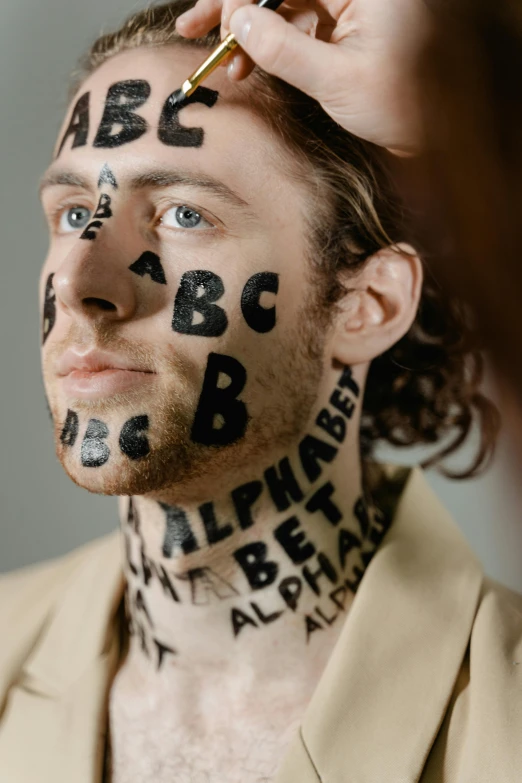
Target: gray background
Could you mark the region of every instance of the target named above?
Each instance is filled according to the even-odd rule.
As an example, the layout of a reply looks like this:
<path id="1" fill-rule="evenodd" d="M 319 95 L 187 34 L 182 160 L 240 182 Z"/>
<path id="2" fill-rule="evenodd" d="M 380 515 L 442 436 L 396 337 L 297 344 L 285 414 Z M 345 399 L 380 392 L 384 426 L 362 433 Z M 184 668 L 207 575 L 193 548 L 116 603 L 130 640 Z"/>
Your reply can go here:
<path id="1" fill-rule="evenodd" d="M 46 232 L 36 193 L 38 178 L 47 165 L 58 128 L 64 113 L 67 77 L 78 56 L 103 28 L 108 29 L 143 4 L 114 0 L 44 0 L 1 0 L 0 9 L 0 159 L 1 238 L 0 333 L 1 382 L 0 431 L 0 511 L 1 515 L 0 572 L 65 553 L 85 541 L 110 531 L 117 523 L 115 499 L 96 497 L 73 485 L 62 471 L 55 457 L 40 375 L 37 283 L 39 268 L 46 254 Z M 431 472 L 429 480 L 457 521 L 491 576 L 522 592 L 522 522 L 519 511 L 522 497 L 510 444 L 505 436 L 492 469 L 482 479 L 453 483 Z M 384 454 L 398 462 L 417 458 L 418 452 L 408 454 Z"/>

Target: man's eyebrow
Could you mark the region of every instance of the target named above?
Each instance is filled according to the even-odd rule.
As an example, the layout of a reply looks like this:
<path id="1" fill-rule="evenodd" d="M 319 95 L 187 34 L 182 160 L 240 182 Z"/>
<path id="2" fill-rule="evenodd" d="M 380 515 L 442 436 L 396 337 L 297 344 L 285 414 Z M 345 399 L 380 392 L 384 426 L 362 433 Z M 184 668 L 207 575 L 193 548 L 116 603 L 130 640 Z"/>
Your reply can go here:
<path id="1" fill-rule="evenodd" d="M 128 179 L 124 177 L 119 179 L 120 183 L 128 186 L 132 190 L 139 190 L 148 188 L 157 189 L 178 185 L 184 185 L 207 190 L 213 193 L 222 199 L 229 202 L 242 209 L 249 208 L 249 204 L 234 191 L 221 181 L 204 175 L 196 174 L 180 170 L 173 171 L 158 169 L 140 173 Z M 60 169 L 53 171 L 52 169 L 41 178 L 39 189 L 40 194 L 48 187 L 59 185 L 66 185 L 79 187 L 89 191 L 93 187 L 89 179 L 73 171 Z"/>
<path id="2" fill-rule="evenodd" d="M 132 177 L 129 184 L 131 189 L 135 190 L 149 188 L 157 189 L 164 188 L 175 185 L 184 185 L 207 190 L 213 193 L 224 200 L 232 203 L 236 206 L 243 208 L 247 208 L 251 206 L 234 191 L 221 181 L 207 176 L 185 172 L 181 170 L 169 171 L 160 169 L 144 172 Z"/>
<path id="3" fill-rule="evenodd" d="M 58 169 L 60 170 L 51 170 L 44 174 L 40 181 L 39 188 L 40 196 L 46 188 L 53 186 L 60 185 L 78 186 L 86 190 L 91 190 L 91 183 L 87 178 L 71 171 Z"/>

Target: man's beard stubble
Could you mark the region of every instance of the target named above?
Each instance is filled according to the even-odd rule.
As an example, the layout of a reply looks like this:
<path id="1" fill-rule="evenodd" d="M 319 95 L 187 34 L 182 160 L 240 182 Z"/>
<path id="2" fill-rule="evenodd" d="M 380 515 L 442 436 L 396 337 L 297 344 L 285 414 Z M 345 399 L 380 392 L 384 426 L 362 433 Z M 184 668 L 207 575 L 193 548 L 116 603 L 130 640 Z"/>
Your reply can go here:
<path id="1" fill-rule="evenodd" d="M 259 408 L 249 420 L 245 436 L 229 446 L 206 446 L 191 441 L 191 433 L 205 370 L 177 352 L 174 358 L 159 354 L 156 346 L 138 345 L 115 334 L 115 327 L 93 327 L 87 340 L 85 330 L 73 325 L 64 339 L 50 346 L 45 358 L 44 376 L 53 417 L 56 453 L 64 469 L 73 481 L 87 490 L 109 495 L 148 495 L 172 504 L 195 501 L 204 496 L 213 497 L 258 475 L 302 434 L 308 423 L 323 372 L 326 324 L 313 309 L 303 304 L 295 327 L 279 345 L 277 356 L 271 355 L 265 366 L 252 371 L 246 364 L 247 383 L 239 398 L 244 399 L 249 409 L 249 391 L 255 391 Z M 98 401 L 74 400 L 67 404 L 90 418 L 104 417 L 109 422 L 117 418 L 120 426 L 129 418 L 146 413 L 150 421 L 150 453 L 138 461 L 131 461 L 121 454 L 114 461 L 112 470 L 104 468 L 103 481 L 90 482 L 91 470 L 73 461 L 72 451 L 59 440 L 67 411 L 60 409 L 47 369 L 71 345 L 87 345 L 117 353 L 141 367 L 158 372 L 158 383 L 147 397 L 142 388 Z"/>

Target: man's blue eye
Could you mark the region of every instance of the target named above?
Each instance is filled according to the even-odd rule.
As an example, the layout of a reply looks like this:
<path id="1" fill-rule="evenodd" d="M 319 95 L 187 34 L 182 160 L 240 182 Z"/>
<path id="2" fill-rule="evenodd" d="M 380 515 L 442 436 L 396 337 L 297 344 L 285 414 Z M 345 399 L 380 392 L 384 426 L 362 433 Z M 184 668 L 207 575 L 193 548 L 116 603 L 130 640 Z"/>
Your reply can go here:
<path id="1" fill-rule="evenodd" d="M 189 229 L 192 228 L 203 228 L 210 227 L 213 225 L 196 211 L 185 205 L 181 205 L 167 210 L 162 217 L 161 221 L 164 225 L 179 228 Z"/>
<path id="2" fill-rule="evenodd" d="M 89 222 L 91 215 L 90 210 L 84 207 L 77 206 L 64 210 L 60 217 L 60 223 L 59 227 L 61 232 L 71 232 L 83 229 Z"/>

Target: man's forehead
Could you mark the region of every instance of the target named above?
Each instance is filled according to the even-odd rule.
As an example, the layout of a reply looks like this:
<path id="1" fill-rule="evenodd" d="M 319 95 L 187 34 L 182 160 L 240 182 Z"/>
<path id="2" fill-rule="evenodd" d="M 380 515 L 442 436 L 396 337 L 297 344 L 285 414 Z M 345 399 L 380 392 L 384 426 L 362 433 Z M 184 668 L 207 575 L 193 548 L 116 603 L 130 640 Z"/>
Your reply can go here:
<path id="1" fill-rule="evenodd" d="M 98 68 L 83 82 L 69 106 L 59 136 L 60 140 L 82 96 L 87 96 L 90 129 L 98 127 L 106 110 L 108 100 L 122 105 L 130 101 L 139 104 L 135 113 L 144 118 L 152 131 L 156 131 L 164 113 L 166 99 L 175 92 L 208 54 L 207 49 L 183 44 L 178 44 L 157 48 L 140 48 L 123 52 L 110 58 Z M 228 79 L 224 68 L 218 68 L 196 92 L 183 108 L 183 126 L 205 122 L 209 130 L 229 125 L 231 133 L 235 122 L 234 143 L 241 143 L 246 133 L 251 134 L 258 131 L 260 140 L 266 131 L 266 126 L 261 117 L 250 108 L 250 87 L 246 84 L 234 84 Z M 217 94 L 214 102 L 197 97 L 210 92 Z M 211 102 L 213 107 L 212 113 L 206 111 Z M 125 85 L 118 90 L 118 85 Z"/>

